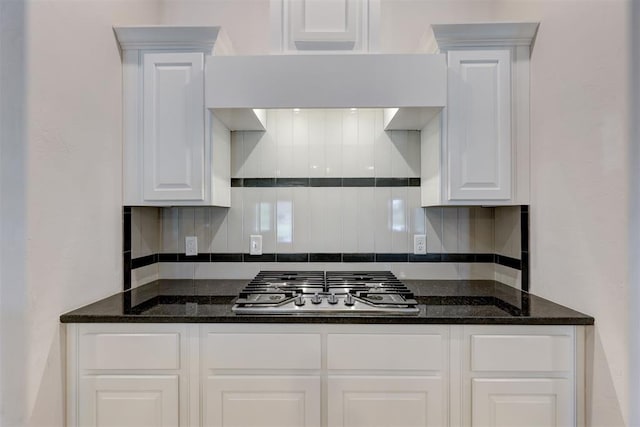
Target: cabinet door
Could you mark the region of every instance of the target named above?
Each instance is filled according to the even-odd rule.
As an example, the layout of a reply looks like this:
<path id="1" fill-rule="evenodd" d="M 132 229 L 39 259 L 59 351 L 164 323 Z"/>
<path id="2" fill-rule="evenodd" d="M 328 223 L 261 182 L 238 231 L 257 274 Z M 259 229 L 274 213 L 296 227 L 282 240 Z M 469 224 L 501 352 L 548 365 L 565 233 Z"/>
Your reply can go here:
<path id="1" fill-rule="evenodd" d="M 567 426 L 574 425 L 573 416 L 574 411 L 571 392 L 570 381 L 565 379 L 534 378 L 530 379 L 473 379 L 472 384 L 472 427 L 536 427 Z"/>
<path id="2" fill-rule="evenodd" d="M 179 425 L 179 384 L 177 375 L 125 375 L 119 376 L 98 375 L 81 377 L 78 410 L 78 425 L 85 427 L 174 427 Z"/>
<path id="3" fill-rule="evenodd" d="M 493 50 L 487 51 L 476 50 L 472 51 L 452 51 L 448 53 L 449 65 L 449 95 L 447 111 L 448 131 L 447 145 L 448 197 L 450 201 L 505 200 L 511 199 L 512 174 L 511 131 L 511 62 L 509 50 Z"/>
<path id="4" fill-rule="evenodd" d="M 204 426 L 211 427 L 320 427 L 320 377 L 311 376 L 211 376 L 207 379 L 204 415 Z"/>
<path id="5" fill-rule="evenodd" d="M 203 53 L 147 53 L 143 55 L 144 61 L 143 96 L 144 100 L 143 113 L 143 193 L 145 201 L 199 201 L 204 200 L 204 92 Z"/>
<path id="6" fill-rule="evenodd" d="M 440 427 L 446 425 L 444 391 L 441 377 L 346 377 L 330 376 L 328 382 L 328 426 L 333 427 L 422 427 L 429 426 Z"/>

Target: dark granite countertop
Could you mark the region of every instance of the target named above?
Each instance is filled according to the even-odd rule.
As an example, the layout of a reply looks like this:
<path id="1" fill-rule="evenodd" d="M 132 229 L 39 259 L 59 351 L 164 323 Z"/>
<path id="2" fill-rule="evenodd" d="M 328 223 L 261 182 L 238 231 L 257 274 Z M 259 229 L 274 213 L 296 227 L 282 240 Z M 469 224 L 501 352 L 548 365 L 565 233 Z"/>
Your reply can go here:
<path id="1" fill-rule="evenodd" d="M 508 324 L 531 325 L 591 325 L 595 320 L 591 317 L 550 301 L 494 281 L 486 280 L 402 280 L 414 293 L 419 304 L 420 313 L 414 316 L 398 315 L 330 314 L 258 315 L 235 314 L 231 309 L 239 292 L 247 284 L 248 280 L 160 280 L 114 295 L 60 316 L 61 323 L 319 323 L 388 324 Z"/>

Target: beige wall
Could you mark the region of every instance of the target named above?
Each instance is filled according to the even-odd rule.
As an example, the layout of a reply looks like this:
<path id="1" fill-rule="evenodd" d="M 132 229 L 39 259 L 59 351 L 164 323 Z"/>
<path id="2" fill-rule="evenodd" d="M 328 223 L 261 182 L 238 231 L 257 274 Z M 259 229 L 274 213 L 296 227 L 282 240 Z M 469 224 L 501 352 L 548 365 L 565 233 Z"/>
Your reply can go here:
<path id="1" fill-rule="evenodd" d="M 119 291 L 122 285 L 121 168 L 122 99 L 120 53 L 111 27 L 115 24 L 154 24 L 159 20 L 156 0 L 34 1 L 26 2 L 25 24 L 27 29 L 25 51 L 27 72 L 25 78 L 27 108 L 26 147 L 26 283 L 13 283 L 14 287 L 25 287 L 26 301 L 24 343 L 27 359 L 10 362 L 22 367 L 27 376 L 22 380 L 26 388 L 22 416 L 5 425 L 63 426 L 63 336 L 58 320 L 61 313 Z"/>

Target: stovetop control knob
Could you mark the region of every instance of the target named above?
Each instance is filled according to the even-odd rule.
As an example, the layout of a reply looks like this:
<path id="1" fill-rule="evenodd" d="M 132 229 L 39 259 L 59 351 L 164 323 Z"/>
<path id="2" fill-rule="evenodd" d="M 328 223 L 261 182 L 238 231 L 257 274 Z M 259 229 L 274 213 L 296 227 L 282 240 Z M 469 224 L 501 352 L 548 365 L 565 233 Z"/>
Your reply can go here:
<path id="1" fill-rule="evenodd" d="M 296 296 L 294 300 L 294 304 L 297 306 L 301 306 L 305 305 L 305 301 L 301 293 L 300 295 Z"/>
<path id="2" fill-rule="evenodd" d="M 314 304 L 320 304 L 322 301 L 322 297 L 317 293 L 311 297 L 311 302 Z"/>
<path id="3" fill-rule="evenodd" d="M 344 302 L 346 306 L 353 306 L 355 303 L 355 301 L 352 295 L 351 294 L 347 294 Z"/>
<path id="4" fill-rule="evenodd" d="M 331 304 L 336 304 L 338 303 L 338 299 L 336 295 L 333 293 L 331 293 L 327 298 L 328 303 Z"/>

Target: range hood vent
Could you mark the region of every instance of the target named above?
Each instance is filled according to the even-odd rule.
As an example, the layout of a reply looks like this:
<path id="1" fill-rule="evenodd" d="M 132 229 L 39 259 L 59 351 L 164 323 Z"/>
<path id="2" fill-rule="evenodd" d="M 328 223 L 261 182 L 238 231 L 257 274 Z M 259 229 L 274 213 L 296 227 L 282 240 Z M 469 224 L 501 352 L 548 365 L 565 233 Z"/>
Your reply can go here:
<path id="1" fill-rule="evenodd" d="M 387 108 L 392 117 L 388 118 L 388 123 L 400 123 L 415 120 L 422 121 L 433 116 L 446 105 L 447 93 L 447 71 L 445 54 L 322 54 L 318 55 L 221 56 L 207 56 L 206 71 L 206 106 L 233 130 L 238 127 L 239 118 L 251 117 L 253 109 L 304 108 Z M 425 124 L 416 122 L 407 124 L 418 129 Z"/>

